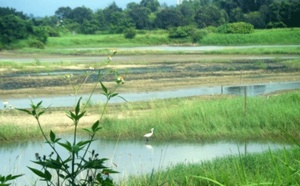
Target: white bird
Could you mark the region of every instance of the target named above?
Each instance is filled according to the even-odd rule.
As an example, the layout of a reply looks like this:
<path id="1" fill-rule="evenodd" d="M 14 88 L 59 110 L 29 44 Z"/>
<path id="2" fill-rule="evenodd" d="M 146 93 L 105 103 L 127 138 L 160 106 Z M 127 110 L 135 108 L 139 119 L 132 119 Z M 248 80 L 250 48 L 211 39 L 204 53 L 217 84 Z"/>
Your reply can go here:
<path id="1" fill-rule="evenodd" d="M 152 128 L 150 133 L 145 134 L 144 136 L 148 142 L 149 138 L 153 135 L 154 128 Z"/>

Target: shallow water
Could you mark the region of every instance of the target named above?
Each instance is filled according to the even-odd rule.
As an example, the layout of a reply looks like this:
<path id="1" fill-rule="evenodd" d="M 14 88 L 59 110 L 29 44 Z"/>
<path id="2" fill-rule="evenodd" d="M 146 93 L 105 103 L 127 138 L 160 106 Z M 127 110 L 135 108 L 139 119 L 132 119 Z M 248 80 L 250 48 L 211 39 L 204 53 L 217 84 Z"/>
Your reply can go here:
<path id="1" fill-rule="evenodd" d="M 272 143 L 259 143 L 255 142 L 243 143 L 222 141 L 207 143 L 200 142 L 190 143 L 167 142 L 161 143 L 150 141 L 147 143 L 144 141 L 112 141 L 98 140 L 92 145 L 91 149 L 95 149 L 95 151 L 99 153 L 100 158 L 106 158 L 110 159 L 106 162 L 106 166 L 111 167 L 112 169 L 120 172 L 119 174 L 113 175 L 114 180 L 121 180 L 126 178 L 130 175 L 133 175 L 149 173 L 153 170 L 161 170 L 178 163 L 195 163 L 229 155 L 235 155 L 249 153 L 259 153 L 273 148 L 273 150 L 287 147 L 287 145 Z M 0 151 L 1 157 L 0 162 L 1 168 L 0 170 L 1 174 L 21 174 L 26 173 L 26 175 L 18 179 L 18 183 L 22 183 L 22 185 L 31 185 L 36 178 L 26 167 L 27 166 L 38 168 L 29 160 L 35 160 L 35 153 L 37 152 L 41 155 L 49 155 L 51 151 L 49 147 L 45 143 L 37 141 L 28 142 L 18 143 L 7 146 L 0 146 Z M 64 151 L 60 150 L 60 152 L 64 152 L 66 156 L 68 154 Z"/>
<path id="2" fill-rule="evenodd" d="M 204 95 L 216 95 L 220 94 L 235 95 L 244 95 L 244 91 L 246 87 L 247 92 L 247 96 L 255 96 L 275 92 L 275 91 L 296 89 L 300 89 L 300 82 L 278 82 L 280 83 L 257 84 L 253 85 L 241 86 L 214 86 L 200 87 L 180 89 L 169 90 L 159 91 L 155 91 L 132 93 L 123 93 L 119 94 L 129 102 L 140 101 L 148 101 L 158 99 L 175 98 L 195 96 Z M 20 98 L 16 99 L 7 99 L 8 103 L 17 108 L 28 108 L 32 100 L 35 104 L 36 103 L 42 100 L 45 107 L 51 106 L 52 107 L 69 107 L 75 105 L 79 97 L 83 97 L 83 101 L 87 101 L 89 96 L 90 95 L 79 95 L 76 97 L 72 95 L 45 97 Z M 101 94 L 94 94 L 91 99 L 92 103 L 105 103 L 105 97 Z M 120 98 L 116 97 L 111 99 L 110 103 L 121 103 L 125 101 Z M 5 107 L 1 101 L 0 105 L 0 109 L 3 109 Z"/>

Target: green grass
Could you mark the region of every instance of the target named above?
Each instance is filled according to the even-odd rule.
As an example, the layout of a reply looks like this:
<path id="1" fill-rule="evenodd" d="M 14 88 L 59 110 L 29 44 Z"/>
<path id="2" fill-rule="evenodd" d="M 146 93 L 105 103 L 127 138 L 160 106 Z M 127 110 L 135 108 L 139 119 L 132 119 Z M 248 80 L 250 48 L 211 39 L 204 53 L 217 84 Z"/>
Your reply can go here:
<path id="1" fill-rule="evenodd" d="M 299 160 L 300 150 L 298 146 L 298 148 L 270 151 L 258 154 L 252 154 L 232 156 L 218 158 L 212 161 L 207 161 L 200 163 L 188 164 L 184 163 L 180 163 L 168 168 L 167 170 L 159 170 L 147 175 L 130 177 L 123 185 L 170 185 L 193 186 L 199 185 L 203 186 L 214 185 L 300 185 L 300 164 Z"/>
<path id="2" fill-rule="evenodd" d="M 275 29 L 255 30 L 255 32 L 251 34 L 216 34 L 212 33 L 202 39 L 200 43 L 203 45 L 276 45 L 280 44 L 282 45 L 295 44 L 299 44 L 300 42 L 300 28 L 296 28 L 292 29 L 288 28 L 286 29 Z"/>
<path id="3" fill-rule="evenodd" d="M 47 46 L 51 48 L 56 47 L 56 48 L 63 47 L 73 48 L 84 47 L 125 47 L 144 46 L 148 46 L 169 44 L 173 45 L 180 44 L 190 44 L 190 41 L 186 39 L 172 39 L 168 38 L 167 32 L 159 32 L 149 31 L 144 34 L 139 34 L 133 39 L 125 39 L 122 34 L 113 34 L 91 35 L 83 35 L 79 34 L 71 35 L 71 34 L 60 37 L 51 37 L 48 39 Z M 292 29 L 289 28 L 285 29 L 275 29 L 255 30 L 255 32 L 251 34 L 225 34 L 211 33 L 204 37 L 199 44 L 202 45 L 274 45 L 278 44 L 282 45 L 289 44 L 300 44 L 300 28 L 294 28 Z"/>
<path id="4" fill-rule="evenodd" d="M 24 126 L 24 127 L 17 126 L 12 123 L 8 123 L 10 124 L 1 124 L 0 127 L 0 139 L 1 143 L 7 142 L 20 141 L 25 141 L 30 140 L 36 138 L 36 139 L 41 137 L 38 127 L 28 127 Z"/>
<path id="5" fill-rule="evenodd" d="M 178 140 L 185 141 L 225 139 L 251 140 L 268 139 L 274 139 L 281 140 L 283 130 L 286 130 L 294 136 L 298 136 L 300 126 L 300 91 L 292 92 L 276 96 L 264 97 L 252 97 L 247 99 L 247 115 L 244 114 L 244 99 L 240 97 L 232 97 L 218 98 L 209 100 L 205 99 L 179 99 L 167 100 L 156 102 L 150 102 L 148 106 L 150 111 L 140 117 L 136 116 L 130 116 L 126 119 L 107 119 L 104 123 L 104 127 L 100 135 L 107 138 L 112 138 L 119 135 L 121 139 L 141 139 L 140 134 L 154 127 L 155 129 L 154 140 Z M 128 110 L 131 108 L 129 104 Z"/>
<path id="6" fill-rule="evenodd" d="M 300 90 L 288 93 L 284 93 L 268 97 L 247 97 L 246 115 L 245 112 L 244 98 L 240 97 L 221 97 L 217 96 L 210 98 L 201 99 L 201 97 L 189 99 L 183 98 L 136 103 L 125 103 L 118 106 L 112 106 L 107 110 L 113 117 L 107 116 L 103 121 L 103 127 L 99 134 L 100 138 L 113 139 L 117 136 L 121 139 L 142 140 L 142 134 L 151 128 L 155 128 L 153 140 L 160 141 L 176 140 L 185 141 L 194 141 L 227 140 L 275 140 L 280 141 L 284 140 L 283 131 L 285 130 L 299 140 L 300 118 Z M 0 138 L 8 141 L 15 138 L 20 139 L 19 136 L 32 136 L 30 129 L 24 130 L 19 130 L 12 123 L 2 126 Z M 92 113 L 97 112 L 97 108 L 102 106 L 92 104 L 88 111 Z M 125 118 L 117 119 L 116 113 L 124 114 Z M 17 132 L 13 131 L 22 131 L 22 135 Z M 24 137 L 25 140 L 30 137 Z"/>
<path id="7" fill-rule="evenodd" d="M 146 31 L 142 34 L 138 34 L 134 39 L 125 39 L 122 34 L 108 34 L 90 35 L 74 34 L 64 35 L 60 37 L 49 37 L 45 49 L 24 48 L 17 51 L 20 53 L 45 54 L 72 55 L 107 55 L 109 49 L 113 48 L 132 47 L 150 46 L 171 45 L 175 46 L 190 45 L 192 44 L 188 38 L 184 39 L 172 39 L 168 38 L 168 33 L 165 31 Z M 255 45 L 272 45 L 266 48 L 234 49 L 208 51 L 200 51 L 200 53 L 213 54 L 290 54 L 299 54 L 300 50 L 299 46 L 280 47 L 272 46 L 273 45 L 300 45 L 300 28 L 275 29 L 255 30 L 255 32 L 251 34 L 226 34 L 210 33 L 199 42 L 198 45 L 236 46 Z M 164 54 L 168 53 L 172 54 L 193 53 L 196 51 L 180 51 L 132 50 L 124 51 L 123 50 L 118 52 L 118 54 L 128 54 L 132 55 L 143 54 Z"/>

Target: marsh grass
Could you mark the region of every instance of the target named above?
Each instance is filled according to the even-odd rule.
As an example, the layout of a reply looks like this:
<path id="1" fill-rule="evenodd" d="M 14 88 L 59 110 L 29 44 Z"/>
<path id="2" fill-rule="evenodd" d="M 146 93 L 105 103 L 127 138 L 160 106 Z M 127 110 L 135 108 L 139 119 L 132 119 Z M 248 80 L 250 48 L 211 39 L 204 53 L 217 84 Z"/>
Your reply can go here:
<path id="1" fill-rule="evenodd" d="M 199 163 L 195 163 L 191 164 L 187 163 L 180 163 L 168 168 L 165 170 L 160 170 L 150 174 L 139 176 L 130 177 L 126 184 L 131 185 L 190 185 L 188 186 L 197 185 L 273 185 L 298 185 L 300 176 L 298 172 L 300 168 L 299 159 L 300 152 L 298 147 L 294 148 L 272 151 L 270 150 L 262 153 L 234 155 L 215 159 L 211 161 L 206 161 Z"/>
<path id="2" fill-rule="evenodd" d="M 151 128 L 155 128 L 155 133 L 152 140 L 161 141 L 171 140 L 190 141 L 206 141 L 222 139 L 235 140 L 275 140 L 280 141 L 284 140 L 283 134 L 283 130 L 287 131 L 294 137 L 299 138 L 300 94 L 300 90 L 291 92 L 258 97 L 247 97 L 247 115 L 244 114 L 244 97 L 220 96 L 183 98 L 131 103 L 115 104 L 108 106 L 105 117 L 103 121 L 103 128 L 99 133 L 99 137 L 109 139 L 114 139 L 116 135 L 121 139 L 128 139 L 143 140 L 142 134 Z M 2 135 L 9 140 L 14 139 L 14 134 L 18 138 L 19 134 L 9 132 L 8 129 L 17 131 L 21 131 L 16 126 L 7 124 L 9 128 L 1 131 Z M 94 103 L 89 103 L 87 108 L 91 114 L 97 113 L 101 105 Z M 31 133 L 29 129 L 23 130 L 24 139 L 30 138 Z"/>
<path id="3" fill-rule="evenodd" d="M 223 139 L 255 140 L 264 139 L 273 139 L 282 140 L 282 130 L 286 130 L 296 137 L 299 130 L 300 102 L 300 95 L 298 90 L 296 92 L 273 96 L 265 97 L 248 97 L 247 102 L 247 115 L 244 114 L 244 97 L 224 97 L 213 99 L 179 99 L 167 100 L 156 102 L 152 102 L 148 104 L 148 111 L 140 117 L 138 116 L 120 119 L 107 118 L 105 124 L 102 136 L 103 135 L 111 139 L 116 134 L 120 135 L 120 139 L 139 139 L 142 132 L 150 128 L 154 127 L 158 135 L 154 135 L 154 140 L 181 140 L 185 141 Z"/>
<path id="4" fill-rule="evenodd" d="M 27 140 L 36 139 L 40 138 L 39 128 L 30 126 L 32 127 L 25 126 L 21 127 L 22 126 L 17 126 L 11 123 L 6 123 L 8 124 L 1 124 L 0 127 L 0 141 L 4 143 L 7 142 L 20 141 Z"/>

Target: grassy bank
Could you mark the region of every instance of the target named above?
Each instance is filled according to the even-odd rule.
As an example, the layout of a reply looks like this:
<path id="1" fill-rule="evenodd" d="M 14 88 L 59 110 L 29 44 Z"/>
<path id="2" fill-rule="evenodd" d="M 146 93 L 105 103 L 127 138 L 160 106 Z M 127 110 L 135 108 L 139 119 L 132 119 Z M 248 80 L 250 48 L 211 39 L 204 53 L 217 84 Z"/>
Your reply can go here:
<path id="1" fill-rule="evenodd" d="M 270 151 L 259 154 L 251 154 L 225 157 L 216 159 L 212 161 L 207 161 L 200 163 L 189 164 L 181 163 L 168 168 L 167 170 L 156 170 L 151 174 L 140 176 L 132 177 L 126 182 L 121 185 L 180 185 L 184 186 L 187 185 L 191 186 L 202 185 L 200 186 L 217 185 L 221 186 L 224 185 L 300 185 L 299 179 L 300 177 L 299 171 L 300 167 L 299 159 L 300 151 L 298 146 L 297 148 L 285 150 Z"/>
<path id="2" fill-rule="evenodd" d="M 116 106 L 111 106 L 108 111 L 108 115 L 103 124 L 103 128 L 99 133 L 101 138 L 113 139 L 117 136 L 121 139 L 129 139 L 142 140 L 142 135 L 151 128 L 155 128 L 153 140 L 162 141 L 170 140 L 191 141 L 201 141 L 222 139 L 253 140 L 268 140 L 273 139 L 280 140 L 284 140 L 283 131 L 285 130 L 292 135 L 298 138 L 300 126 L 299 120 L 300 112 L 300 91 L 296 91 L 267 97 L 249 97 L 245 107 L 245 100 L 241 97 L 227 97 L 213 96 L 209 98 L 175 99 L 145 102 L 139 103 L 127 103 Z M 12 123 L 1 124 L 0 139 L 6 141 L 17 139 L 27 139 L 36 136 L 30 125 L 20 129 Z M 94 105 L 87 113 L 96 114 L 98 105 Z"/>
<path id="3" fill-rule="evenodd" d="M 200 43 L 204 45 L 267 45 L 274 45 L 281 44 L 285 45 L 292 44 L 299 44 L 300 40 L 300 31 L 299 27 L 294 29 L 277 29 L 259 30 L 255 30 L 255 32 L 251 34 L 220 34 L 212 33 L 202 39 Z"/>
<path id="4" fill-rule="evenodd" d="M 104 125 L 101 136 L 112 138 L 119 135 L 121 139 L 140 139 L 143 133 L 151 128 L 155 128 L 154 140 L 180 140 L 184 141 L 193 140 L 234 139 L 244 140 L 281 138 L 284 129 L 294 136 L 298 136 L 300 125 L 299 121 L 300 111 L 300 91 L 296 92 L 267 97 L 249 97 L 245 106 L 244 98 L 238 97 L 230 97 L 210 99 L 196 99 L 192 100 L 184 99 L 176 99 L 167 101 L 153 102 L 149 103 L 150 111 L 141 117 L 131 117 L 124 119 L 107 119 Z"/>
<path id="5" fill-rule="evenodd" d="M 255 32 L 251 34 L 226 34 L 210 33 L 197 43 L 191 43 L 188 38 L 180 39 L 169 39 L 167 31 L 153 31 L 143 32 L 143 34 L 138 34 L 134 39 L 125 39 L 122 34 L 85 35 L 77 34 L 70 34 L 59 37 L 49 37 L 45 49 L 26 48 L 18 50 L 19 53 L 46 54 L 73 55 L 107 55 L 109 48 L 135 47 L 150 46 L 159 46 L 163 45 L 180 46 L 202 45 L 231 46 L 260 45 L 271 45 L 267 48 L 234 49 L 224 50 L 204 51 L 200 51 L 200 53 L 213 54 L 300 54 L 299 46 L 293 46 L 281 48 L 272 45 L 300 45 L 300 28 L 275 29 L 255 30 Z M 148 50 L 134 50 L 126 50 L 118 51 L 119 54 L 164 54 L 168 53 L 172 54 L 177 53 L 195 53 L 195 51 L 170 51 Z"/>
<path id="6" fill-rule="evenodd" d="M 191 44 L 187 39 L 177 40 L 168 38 L 168 33 L 165 31 L 150 31 L 143 34 L 138 34 L 135 38 L 131 39 L 125 39 L 122 34 L 100 35 L 82 35 L 78 34 L 72 35 L 67 35 L 60 37 L 51 37 L 48 39 L 47 46 L 51 48 L 56 47 L 66 47 L 70 48 L 87 47 L 125 47 L 144 46 L 163 45 L 168 44 L 172 45 L 185 44 Z M 275 29 L 255 30 L 255 32 L 251 34 L 226 34 L 210 33 L 203 38 L 198 44 L 203 45 L 271 45 L 284 44 L 282 45 L 300 44 L 300 28 L 294 28 L 292 29 L 288 28 L 286 29 Z"/>

